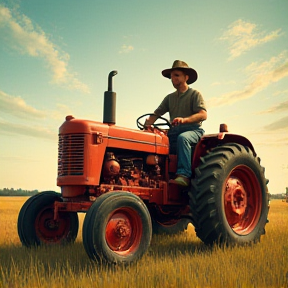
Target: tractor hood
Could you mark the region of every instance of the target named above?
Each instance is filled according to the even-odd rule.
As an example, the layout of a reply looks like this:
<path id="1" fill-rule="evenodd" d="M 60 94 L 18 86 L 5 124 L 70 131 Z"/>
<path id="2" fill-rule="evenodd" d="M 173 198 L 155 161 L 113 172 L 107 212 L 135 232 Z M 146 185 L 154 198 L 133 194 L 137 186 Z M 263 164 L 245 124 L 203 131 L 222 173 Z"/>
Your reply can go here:
<path id="1" fill-rule="evenodd" d="M 143 131 L 111 125 L 95 121 L 87 120 L 76 119 L 70 115 L 66 117 L 66 121 L 60 126 L 59 131 L 59 135 L 78 134 L 90 134 L 93 136 L 92 139 L 97 139 L 98 144 L 104 143 L 108 147 L 123 149 L 127 149 L 136 151 L 140 151 L 158 154 L 169 154 L 169 141 L 167 136 L 163 133 L 154 133 L 150 131 Z"/>

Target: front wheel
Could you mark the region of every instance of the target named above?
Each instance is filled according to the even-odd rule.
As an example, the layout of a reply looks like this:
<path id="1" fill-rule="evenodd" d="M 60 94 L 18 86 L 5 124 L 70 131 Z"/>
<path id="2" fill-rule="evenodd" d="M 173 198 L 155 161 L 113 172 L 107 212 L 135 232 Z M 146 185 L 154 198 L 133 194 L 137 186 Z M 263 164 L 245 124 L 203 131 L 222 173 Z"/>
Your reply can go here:
<path id="1" fill-rule="evenodd" d="M 139 197 L 127 192 L 110 192 L 98 197 L 86 214 L 83 226 L 83 242 L 85 250 L 90 258 L 101 263 L 116 264 L 127 264 L 137 260 L 144 254 L 150 245 L 152 234 L 152 230 L 151 219 L 147 207 Z"/>
<path id="2" fill-rule="evenodd" d="M 65 244 L 74 242 L 77 236 L 79 224 L 78 216 L 76 212 L 58 212 L 58 220 L 54 220 L 54 209 L 53 205 L 55 201 L 62 201 L 60 194 L 53 191 L 45 191 L 31 197 L 25 202 L 20 211 L 18 218 L 18 234 L 22 244 L 28 247 L 41 245 L 44 244 Z"/>
<path id="3" fill-rule="evenodd" d="M 202 158 L 199 167 L 195 170 L 196 176 L 192 183 L 192 189 L 189 194 L 190 196 L 190 206 L 193 213 L 193 222 L 197 236 L 206 244 L 210 244 L 217 242 L 231 244 L 242 244 L 260 241 L 261 235 L 265 233 L 265 228 L 269 207 L 267 181 L 264 176 L 264 168 L 260 166 L 260 159 L 254 156 L 251 150 L 247 147 L 237 144 L 227 144 L 215 148 L 208 154 Z"/>

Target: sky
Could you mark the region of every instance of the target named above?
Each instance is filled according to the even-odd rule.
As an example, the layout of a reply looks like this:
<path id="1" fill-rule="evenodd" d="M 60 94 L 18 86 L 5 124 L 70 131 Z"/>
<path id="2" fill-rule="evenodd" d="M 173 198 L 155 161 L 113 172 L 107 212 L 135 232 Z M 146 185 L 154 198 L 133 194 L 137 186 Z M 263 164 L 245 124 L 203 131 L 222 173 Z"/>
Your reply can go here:
<path id="1" fill-rule="evenodd" d="M 220 123 L 227 123 L 229 132 L 247 137 L 252 143 L 265 169 L 265 175 L 269 180 L 268 189 L 271 194 L 285 193 L 288 182 L 288 0 L 205 0 L 201 1 L 191 0 L 82 0 L 0 0 L 0 189 L 7 188 L 44 191 L 48 190 L 61 191 L 56 183 L 57 175 L 58 129 L 69 114 L 76 118 L 103 121 L 103 97 L 108 85 L 107 79 L 110 71 L 117 69 L 118 73 L 113 79 L 113 90 L 117 93 L 116 116 L 116 125 L 136 129 L 136 119 L 141 115 L 153 112 L 167 94 L 173 91 L 170 80 L 163 77 L 160 71 L 172 67 L 174 60 L 183 60 L 198 72 L 198 80 L 190 86 L 201 92 L 207 104 L 208 118 L 203 124 L 206 134 L 218 133 Z"/>

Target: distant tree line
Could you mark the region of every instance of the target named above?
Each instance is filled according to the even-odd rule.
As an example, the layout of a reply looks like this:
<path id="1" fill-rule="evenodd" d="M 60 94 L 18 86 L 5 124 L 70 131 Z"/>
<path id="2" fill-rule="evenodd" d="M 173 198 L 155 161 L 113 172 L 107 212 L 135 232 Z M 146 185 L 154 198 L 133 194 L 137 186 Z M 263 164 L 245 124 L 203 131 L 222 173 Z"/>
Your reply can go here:
<path id="1" fill-rule="evenodd" d="M 2 188 L 4 189 L 0 189 L 0 196 L 32 196 L 38 193 L 40 192 L 37 190 L 22 190 L 21 188 L 17 189 L 11 188 Z"/>
<path id="2" fill-rule="evenodd" d="M 270 194 L 270 199 L 281 199 L 285 198 L 285 195 L 283 194 Z"/>
<path id="3" fill-rule="evenodd" d="M 286 200 L 288 203 L 288 187 L 286 187 L 286 193 L 276 194 L 270 194 L 270 199 L 279 199 Z"/>

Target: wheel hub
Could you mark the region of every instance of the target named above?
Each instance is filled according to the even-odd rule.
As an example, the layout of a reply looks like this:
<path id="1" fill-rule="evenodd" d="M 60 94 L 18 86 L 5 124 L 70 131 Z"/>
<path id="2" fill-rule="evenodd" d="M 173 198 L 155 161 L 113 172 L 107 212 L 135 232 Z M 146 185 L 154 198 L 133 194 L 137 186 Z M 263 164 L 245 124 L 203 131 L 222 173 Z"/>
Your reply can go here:
<path id="1" fill-rule="evenodd" d="M 131 230 L 129 225 L 128 225 L 127 221 L 121 220 L 119 220 L 115 227 L 115 232 L 114 230 L 115 235 L 119 238 L 129 237 L 130 234 L 131 236 Z"/>
<path id="2" fill-rule="evenodd" d="M 57 221 L 53 219 L 54 215 L 52 208 L 47 207 L 40 211 L 37 217 L 36 218 L 35 225 L 36 233 L 39 238 L 42 241 L 46 243 L 54 243 L 61 240 L 65 235 L 67 235 L 70 223 L 68 218 L 64 217 L 64 216 L 58 219 Z"/>
<path id="3" fill-rule="evenodd" d="M 44 226 L 49 229 L 52 230 L 57 230 L 59 227 L 59 222 L 56 221 L 52 219 L 48 219 L 47 222 L 46 220 Z"/>
<path id="4" fill-rule="evenodd" d="M 106 231 L 106 240 L 109 247 L 114 251 L 123 251 L 128 249 L 132 245 L 134 241 L 133 230 L 131 226 L 131 219 L 129 219 L 129 216 L 124 213 L 120 213 L 118 212 L 112 216 L 107 224 Z"/>
<path id="5" fill-rule="evenodd" d="M 239 179 L 234 177 L 229 177 L 226 183 L 225 196 L 224 194 L 225 207 L 227 219 L 230 225 L 230 226 L 234 226 L 235 224 L 239 222 L 240 219 L 242 219 L 245 213 L 247 206 L 247 193 L 242 183 Z"/>

